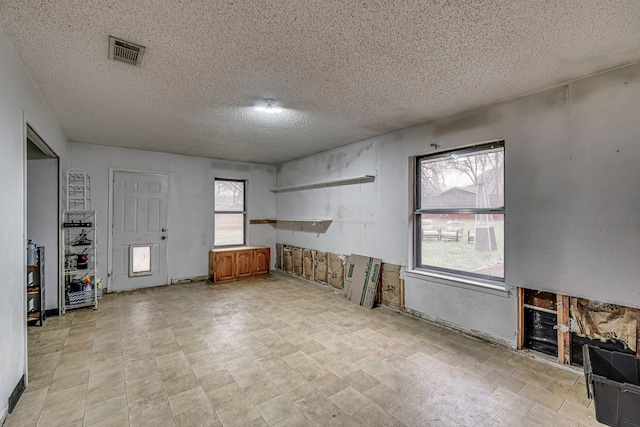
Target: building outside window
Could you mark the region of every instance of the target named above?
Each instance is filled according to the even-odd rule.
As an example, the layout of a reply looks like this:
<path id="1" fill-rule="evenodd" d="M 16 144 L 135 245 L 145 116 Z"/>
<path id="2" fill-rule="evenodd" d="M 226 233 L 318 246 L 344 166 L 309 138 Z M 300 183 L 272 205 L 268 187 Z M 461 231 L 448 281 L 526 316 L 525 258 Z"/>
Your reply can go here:
<path id="1" fill-rule="evenodd" d="M 466 276 L 504 282 L 504 226 L 505 214 L 504 191 L 504 140 L 465 148 L 416 157 L 416 185 L 414 218 L 416 235 L 415 242 L 415 265 L 418 269 L 457 276 Z"/>
<path id="2" fill-rule="evenodd" d="M 245 244 L 246 238 L 246 212 L 245 181 L 241 180 L 223 179 L 215 179 L 214 190 L 214 247 L 233 246 L 240 246 Z"/>

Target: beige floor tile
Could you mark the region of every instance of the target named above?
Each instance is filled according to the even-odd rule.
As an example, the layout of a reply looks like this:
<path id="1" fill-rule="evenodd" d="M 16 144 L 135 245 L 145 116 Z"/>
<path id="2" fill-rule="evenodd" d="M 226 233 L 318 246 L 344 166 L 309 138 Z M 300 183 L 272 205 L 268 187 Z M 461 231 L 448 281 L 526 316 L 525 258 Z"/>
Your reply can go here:
<path id="1" fill-rule="evenodd" d="M 570 420 L 556 412 L 536 403 L 527 415 L 527 418 L 544 426 L 565 427 L 579 427 L 579 421 Z"/>
<path id="2" fill-rule="evenodd" d="M 53 426 L 68 425 L 72 423 L 75 425 L 79 419 L 81 426 L 85 408 L 84 403 L 80 404 L 61 404 L 42 410 L 39 417 L 38 426 Z"/>
<path id="3" fill-rule="evenodd" d="M 428 412 L 424 406 L 419 405 L 412 401 L 408 399 L 403 399 L 387 411 L 390 414 L 400 421 L 404 423 L 411 423 L 428 415 Z"/>
<path id="4" fill-rule="evenodd" d="M 536 402 L 524 396 L 512 392 L 506 389 L 500 387 L 490 395 L 489 398 L 503 407 L 511 411 L 520 415 L 526 415 Z"/>
<path id="5" fill-rule="evenodd" d="M 15 412 L 29 411 L 32 412 L 39 412 L 43 407 L 48 393 L 48 389 L 40 389 L 32 390 L 28 387 L 23 393 L 14 409 Z"/>
<path id="6" fill-rule="evenodd" d="M 240 399 L 237 399 L 225 406 L 215 411 L 224 427 L 234 426 L 234 427 L 243 425 L 253 420 L 255 420 L 262 417 L 248 399 L 244 398 Z"/>
<path id="7" fill-rule="evenodd" d="M 252 361 L 252 360 L 245 356 L 225 362 L 222 364 L 226 370 L 230 373 L 235 376 L 241 374 L 255 366 Z"/>
<path id="8" fill-rule="evenodd" d="M 268 425 L 272 426 L 293 416 L 299 413 L 298 410 L 291 400 L 284 395 L 280 395 L 272 399 L 257 405 L 256 408 Z"/>
<path id="9" fill-rule="evenodd" d="M 546 407 L 557 412 L 566 399 L 562 396 L 549 391 L 541 389 L 534 385 L 528 384 L 520 390 L 518 394 Z"/>
<path id="10" fill-rule="evenodd" d="M 233 376 L 225 370 L 217 371 L 206 375 L 198 376 L 199 381 L 205 392 L 209 392 L 214 390 L 236 382 Z"/>
<path id="11" fill-rule="evenodd" d="M 165 381 L 163 381 L 163 384 L 168 396 L 170 397 L 179 393 L 199 387 L 200 387 L 200 383 L 198 377 L 192 372 Z"/>
<path id="12" fill-rule="evenodd" d="M 363 393 L 380 383 L 380 381 L 375 378 L 359 369 L 349 374 L 343 378 L 346 382 L 359 392 Z"/>
<path id="13" fill-rule="evenodd" d="M 8 415 L 2 427 L 33 427 L 37 426 L 38 420 L 40 416 L 40 411 L 38 408 L 37 410 L 33 409 L 29 411 L 24 410 L 20 410 L 16 408 L 13 413 Z"/>
<path id="14" fill-rule="evenodd" d="M 581 405 L 570 400 L 566 400 L 563 405 L 559 410 L 558 413 L 563 416 L 571 420 L 578 421 L 581 425 L 590 426 L 597 426 L 602 424 L 597 422 L 594 408 L 590 406 L 591 407 L 585 407 Z"/>
<path id="15" fill-rule="evenodd" d="M 237 383 L 234 382 L 224 386 L 210 391 L 206 393 L 209 400 L 215 409 L 217 410 L 230 404 L 237 400 L 246 399 L 246 396 L 241 388 Z"/>
<path id="16" fill-rule="evenodd" d="M 303 415 L 299 413 L 287 419 L 276 424 L 275 427 L 313 427 L 313 424 Z"/>
<path id="17" fill-rule="evenodd" d="M 359 411 L 352 416 L 354 420 L 364 426 L 375 427 L 393 427 L 401 423 L 398 419 L 383 410 L 374 403 L 372 403 Z"/>
<path id="18" fill-rule="evenodd" d="M 123 395 L 107 400 L 87 406 L 85 410 L 84 421 L 86 425 L 91 425 L 99 423 L 118 416 L 128 416 L 128 408 L 126 396 L 123 393 Z"/>
<path id="19" fill-rule="evenodd" d="M 372 402 L 367 396 L 359 392 L 350 386 L 328 398 L 344 412 L 349 415 L 352 415 Z"/>
<path id="20" fill-rule="evenodd" d="M 194 407 L 174 417 L 175 422 L 177 427 L 221 427 L 222 425 L 217 415 L 209 403 L 203 405 Z"/>
<path id="21" fill-rule="evenodd" d="M 66 406 L 70 409 L 74 409 L 79 408 L 84 409 L 87 393 L 87 386 L 85 385 L 78 386 L 53 392 L 48 392 L 44 402 L 43 411 L 54 409 L 57 407 Z"/>
<path id="22" fill-rule="evenodd" d="M 308 381 L 300 376 L 293 379 L 280 384 L 278 386 L 283 393 L 291 400 L 296 400 L 305 395 L 312 393 L 316 391 L 315 387 Z"/>
<path id="23" fill-rule="evenodd" d="M 381 408 L 386 411 L 400 402 L 401 398 L 390 388 L 384 384 L 380 383 L 363 393 Z"/>
<path id="24" fill-rule="evenodd" d="M 162 381 L 158 377 L 131 381 L 127 380 L 125 384 L 128 401 L 131 402 L 142 398 L 148 396 L 159 394 L 166 395 Z"/>
<path id="25" fill-rule="evenodd" d="M 334 403 L 317 391 L 315 391 L 296 400 L 295 404 L 300 411 L 307 419 L 312 420 L 330 412 L 334 412 L 338 409 Z"/>
<path id="26" fill-rule="evenodd" d="M 527 383 L 517 378 L 494 369 L 487 375 L 483 378 L 486 382 L 500 386 L 512 392 L 517 393 L 524 387 Z"/>
<path id="27" fill-rule="evenodd" d="M 126 385 L 124 380 L 109 381 L 105 381 L 94 385 L 90 382 L 86 404 L 91 405 L 99 403 L 119 396 L 124 396 L 126 399 Z"/>
<path id="28" fill-rule="evenodd" d="M 341 410 L 337 409 L 337 410 L 322 415 L 312 421 L 315 427 L 320 427 L 363 427 L 362 426 Z"/>
<path id="29" fill-rule="evenodd" d="M 172 411 L 175 416 L 199 406 L 205 406 L 210 403 L 203 389 L 200 386 L 171 396 L 169 396 L 169 401 Z"/>
<path id="30" fill-rule="evenodd" d="M 324 396 L 328 397 L 344 389 L 349 386 L 347 382 L 341 378 L 330 372 L 327 373 L 310 382 L 312 385 L 321 392 Z"/>
<path id="31" fill-rule="evenodd" d="M 493 420 L 493 421 L 496 426 L 513 427 L 511 426 L 526 427 L 538 427 L 541 425 L 539 423 L 529 418 L 523 416 L 507 409 L 503 409 Z"/>
<path id="32" fill-rule="evenodd" d="M 123 413 L 125 414 L 116 415 L 94 424 L 85 424 L 85 426 L 90 427 L 129 427 L 130 423 L 129 422 L 128 412 Z"/>
<path id="33" fill-rule="evenodd" d="M 269 380 L 267 378 L 264 382 L 250 385 L 242 388 L 247 398 L 255 405 L 259 404 L 283 394 L 282 391 Z"/>
<path id="34" fill-rule="evenodd" d="M 42 328 L 28 328 L 30 385 L 4 425 L 30 426 L 80 425 L 119 426 L 281 426 L 485 426 L 542 424 L 568 427 L 597 425 L 591 402 L 587 398 L 579 370 L 563 369 L 523 354 L 477 341 L 431 324 L 382 309 L 364 310 L 343 300 L 330 289 L 276 273 L 269 277 L 214 286 L 203 282 L 105 295 L 98 310 L 81 310 L 47 320 Z"/>
<path id="35" fill-rule="evenodd" d="M 161 392 L 154 393 L 133 401 L 129 398 L 128 402 L 130 418 L 131 421 L 140 421 L 151 416 L 158 418 L 164 419 L 173 417 L 166 394 L 163 389 Z"/>
<path id="36" fill-rule="evenodd" d="M 539 388 L 546 389 L 549 387 L 554 380 L 553 376 L 548 375 L 541 370 L 537 370 L 529 367 L 520 367 L 516 372 L 512 374 L 512 376 L 522 381 L 538 386 Z"/>

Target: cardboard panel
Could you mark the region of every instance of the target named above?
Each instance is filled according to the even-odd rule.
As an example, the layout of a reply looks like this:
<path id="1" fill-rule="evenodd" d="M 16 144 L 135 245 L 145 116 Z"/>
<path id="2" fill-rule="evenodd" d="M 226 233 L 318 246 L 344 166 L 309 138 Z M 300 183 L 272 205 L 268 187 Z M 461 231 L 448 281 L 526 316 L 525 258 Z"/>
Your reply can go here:
<path id="1" fill-rule="evenodd" d="M 359 255 L 351 254 L 347 260 L 346 267 L 346 275 L 344 283 L 344 288 L 343 297 L 354 303 L 366 308 L 372 308 L 375 302 L 378 285 L 380 277 L 380 272 L 382 263 L 380 259 Z"/>

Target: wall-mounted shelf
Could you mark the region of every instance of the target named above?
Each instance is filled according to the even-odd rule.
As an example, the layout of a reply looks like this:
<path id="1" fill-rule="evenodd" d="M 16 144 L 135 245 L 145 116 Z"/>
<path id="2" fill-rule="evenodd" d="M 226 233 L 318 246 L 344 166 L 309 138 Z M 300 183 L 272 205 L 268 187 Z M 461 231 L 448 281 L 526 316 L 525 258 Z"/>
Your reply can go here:
<path id="1" fill-rule="evenodd" d="M 375 176 L 371 175 L 367 175 L 359 177 L 330 181 L 309 184 L 291 187 L 270 189 L 271 192 L 278 193 L 285 192 L 300 191 L 304 190 L 337 186 L 349 185 L 367 183 L 375 181 Z"/>
<path id="2" fill-rule="evenodd" d="M 276 219 L 260 219 L 250 220 L 250 224 L 269 224 L 277 228 L 304 231 L 317 231 L 326 232 L 332 222 L 332 219 L 299 219 L 280 218 Z"/>

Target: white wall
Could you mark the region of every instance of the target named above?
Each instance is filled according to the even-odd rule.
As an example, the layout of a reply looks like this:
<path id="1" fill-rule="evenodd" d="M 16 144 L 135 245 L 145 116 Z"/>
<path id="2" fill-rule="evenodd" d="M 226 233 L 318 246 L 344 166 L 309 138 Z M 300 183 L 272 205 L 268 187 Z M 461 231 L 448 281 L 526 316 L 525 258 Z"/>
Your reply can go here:
<path id="1" fill-rule="evenodd" d="M 278 194 L 278 216 L 307 218 L 317 216 L 333 218 L 333 222 L 326 234 L 318 234 L 277 230 L 276 242 L 346 254 L 357 253 L 379 257 L 386 262 L 409 265 L 411 199 L 409 160 L 411 156 L 432 152 L 431 143 L 446 149 L 489 140 L 506 139 L 506 181 L 505 280 L 508 287 L 520 286 L 626 305 L 640 308 L 640 261 L 640 173 L 640 65 L 633 65 L 572 83 L 568 86 L 405 129 L 346 147 L 288 163 L 278 168 L 277 185 L 283 187 L 369 174 L 377 174 L 376 183 Z M 514 294 L 500 296 L 441 284 L 411 275 L 406 281 L 406 308 L 428 318 L 514 345 L 516 341 L 516 300 Z"/>
<path id="2" fill-rule="evenodd" d="M 0 422 L 6 417 L 8 406 L 8 397 L 26 369 L 26 302 L 25 289 L 26 283 L 25 188 L 25 154 L 26 132 L 26 120 L 65 164 L 67 153 L 67 141 L 59 126 L 32 83 L 19 58 L 7 40 L 4 32 L 0 30 L 0 102 L 0 181 L 2 185 L 0 192 L 0 217 L 2 221 L 0 232 L 0 327 Z"/>
<path id="3" fill-rule="evenodd" d="M 275 195 L 267 190 L 275 186 L 275 167 L 186 156 L 77 143 L 71 143 L 71 166 L 87 171 L 91 180 L 92 208 L 97 210 L 98 242 L 98 277 L 105 279 L 107 275 L 107 229 L 109 198 L 109 168 L 150 171 L 169 174 L 169 201 L 168 250 L 169 254 L 168 271 L 170 281 L 208 274 L 208 252 L 213 246 L 213 191 L 215 177 L 243 179 L 247 180 L 247 206 L 249 219 L 272 218 L 275 214 Z M 269 225 L 247 225 L 247 244 L 274 246 L 274 229 Z"/>
<path id="4" fill-rule="evenodd" d="M 58 216 L 59 208 L 59 186 L 58 159 L 34 159 L 27 161 L 27 238 L 32 240 L 39 246 L 45 246 L 45 306 L 46 310 L 58 308 L 59 257 L 58 242 L 60 228 Z"/>

